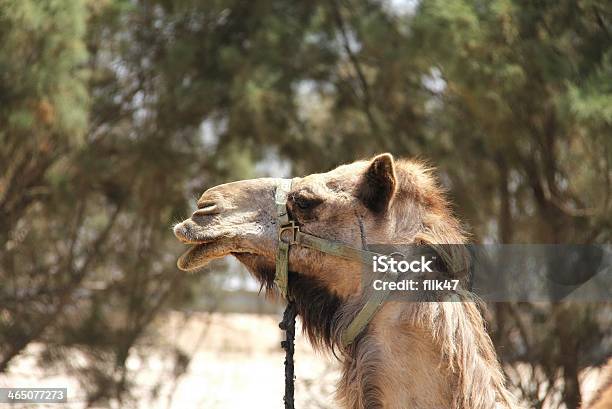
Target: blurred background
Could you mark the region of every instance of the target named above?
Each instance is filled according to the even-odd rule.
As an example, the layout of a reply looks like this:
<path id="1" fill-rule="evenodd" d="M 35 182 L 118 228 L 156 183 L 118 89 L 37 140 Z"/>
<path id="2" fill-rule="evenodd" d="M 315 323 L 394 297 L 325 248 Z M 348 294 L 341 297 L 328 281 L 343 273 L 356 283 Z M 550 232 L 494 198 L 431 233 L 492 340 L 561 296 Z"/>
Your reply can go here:
<path id="1" fill-rule="evenodd" d="M 174 265 L 183 248 L 173 237 L 171 225 L 189 216 L 204 189 L 223 182 L 252 177 L 302 175 L 387 151 L 398 157 L 420 157 L 435 167 L 474 243 L 609 243 L 612 239 L 612 8 L 610 1 L 426 0 L 335 0 L 300 2 L 268 0 L 0 0 L 0 386 L 69 386 L 70 407 L 187 408 L 282 407 L 283 381 L 279 305 L 258 296 L 259 288 L 236 262 L 224 259 L 195 274 L 180 273 Z M 548 304 L 490 304 L 489 330 L 513 390 L 528 407 L 574 408 L 591 393 L 600 366 L 612 352 L 612 311 L 610 303 Z M 296 353 L 298 408 L 331 408 L 336 373 L 332 358 L 315 355 L 301 342 Z"/>

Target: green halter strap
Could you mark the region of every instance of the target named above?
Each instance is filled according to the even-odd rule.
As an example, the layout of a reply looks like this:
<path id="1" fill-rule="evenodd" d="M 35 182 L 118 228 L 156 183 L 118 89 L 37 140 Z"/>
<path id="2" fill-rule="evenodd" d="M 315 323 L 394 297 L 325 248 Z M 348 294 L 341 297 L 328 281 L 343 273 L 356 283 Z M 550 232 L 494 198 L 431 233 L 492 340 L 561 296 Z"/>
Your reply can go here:
<path id="1" fill-rule="evenodd" d="M 287 196 L 291 188 L 292 183 L 291 179 L 282 179 L 280 184 L 277 188 L 275 194 L 275 201 L 277 222 L 279 227 L 278 234 L 278 249 L 276 255 L 276 269 L 274 281 L 276 285 L 283 297 L 288 298 L 288 274 L 289 252 L 290 243 L 283 241 L 281 238 L 282 233 L 288 225 L 293 225 L 293 222 L 289 222 L 288 212 L 286 206 Z"/>
<path id="2" fill-rule="evenodd" d="M 275 195 L 276 213 L 278 225 L 278 249 L 276 255 L 276 272 L 274 281 L 282 295 L 288 299 L 288 276 L 289 250 L 292 245 L 299 245 L 320 251 L 328 254 L 346 259 L 359 261 L 365 264 L 370 264 L 374 256 L 378 256 L 382 254 L 359 249 L 337 242 L 324 239 L 301 231 L 295 221 L 289 219 L 286 203 L 288 194 L 291 188 L 292 181 L 288 179 L 282 179 L 280 184 L 277 188 Z M 389 286 L 385 286 L 383 291 L 375 291 L 342 334 L 341 341 L 344 347 L 349 346 L 366 327 L 390 293 Z M 398 277 L 393 273 L 387 272 L 384 278 L 387 281 L 395 281 Z M 282 237 L 285 232 L 290 232 L 288 241 Z"/>

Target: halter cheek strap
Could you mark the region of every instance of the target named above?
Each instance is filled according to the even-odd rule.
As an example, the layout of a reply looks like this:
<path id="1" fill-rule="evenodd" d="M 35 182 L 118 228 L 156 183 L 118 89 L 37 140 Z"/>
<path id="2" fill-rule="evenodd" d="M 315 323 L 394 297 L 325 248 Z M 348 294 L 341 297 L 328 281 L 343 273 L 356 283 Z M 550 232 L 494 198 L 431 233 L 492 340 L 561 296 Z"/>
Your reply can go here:
<path id="1" fill-rule="evenodd" d="M 288 213 L 286 204 L 288 194 L 291 188 L 292 183 L 291 179 L 282 179 L 280 184 L 277 188 L 275 194 L 276 217 L 279 228 L 278 233 L 278 248 L 276 254 L 276 269 L 274 281 L 281 294 L 287 299 L 288 297 L 288 274 L 289 252 L 290 243 L 282 240 L 281 235 L 288 225 L 293 225 L 289 221 Z"/>
<path id="2" fill-rule="evenodd" d="M 288 291 L 288 274 L 289 250 L 292 245 L 298 245 L 320 251 L 341 258 L 358 261 L 364 264 L 370 264 L 374 256 L 378 256 L 382 254 L 359 249 L 337 242 L 321 238 L 301 231 L 295 221 L 289 219 L 286 203 L 292 183 L 291 179 L 282 179 L 276 190 L 275 196 L 276 214 L 278 225 L 278 247 L 276 255 L 276 270 L 274 282 L 281 293 L 286 299 L 291 300 L 291 295 Z M 389 286 L 385 286 L 383 290 L 374 292 L 342 334 L 341 341 L 344 347 L 349 346 L 366 327 L 390 293 Z M 398 278 L 394 273 L 388 272 L 384 278 L 388 281 L 394 281 Z M 289 238 L 285 237 L 285 232 L 289 232 Z"/>

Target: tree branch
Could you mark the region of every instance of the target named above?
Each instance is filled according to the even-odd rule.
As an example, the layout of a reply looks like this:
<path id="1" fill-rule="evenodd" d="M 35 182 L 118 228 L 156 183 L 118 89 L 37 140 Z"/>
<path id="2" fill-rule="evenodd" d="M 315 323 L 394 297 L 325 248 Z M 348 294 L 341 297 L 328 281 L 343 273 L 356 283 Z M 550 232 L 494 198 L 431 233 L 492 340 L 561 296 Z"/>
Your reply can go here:
<path id="1" fill-rule="evenodd" d="M 336 0 L 330 0 L 330 3 L 333 17 L 342 38 L 342 45 L 352 65 L 357 77 L 361 89 L 363 110 L 368 120 L 372 133 L 380 137 L 380 127 L 375 118 L 372 112 L 372 106 L 370 88 L 367 81 L 360 62 L 355 53 L 351 48 L 345 21 L 344 20 L 340 11 L 340 8 Z"/>

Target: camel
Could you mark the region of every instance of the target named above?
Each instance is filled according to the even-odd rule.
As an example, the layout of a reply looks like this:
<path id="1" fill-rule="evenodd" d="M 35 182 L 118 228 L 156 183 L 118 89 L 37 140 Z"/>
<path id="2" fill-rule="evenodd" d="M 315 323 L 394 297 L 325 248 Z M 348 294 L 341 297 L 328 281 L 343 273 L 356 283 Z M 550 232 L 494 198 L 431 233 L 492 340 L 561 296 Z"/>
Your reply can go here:
<path id="1" fill-rule="evenodd" d="M 465 409 L 514 408 L 514 398 L 507 389 L 491 340 L 486 331 L 480 303 L 464 292 L 465 302 L 407 302 L 389 301 L 383 304 L 360 335 L 348 346 L 340 342 L 341 334 L 364 303 L 360 280 L 361 266 L 358 262 L 337 257 L 310 248 L 295 246 L 289 253 L 289 290 L 293 297 L 306 335 L 315 348 L 334 351 L 342 369 L 335 397 L 341 408 L 352 409 L 460 408 Z M 360 248 L 372 243 L 465 244 L 467 240 L 431 170 L 418 161 L 396 160 L 386 152 L 371 159 L 340 166 L 328 172 L 293 178 L 287 201 L 287 210 L 305 233 Z M 190 218 L 174 226 L 174 234 L 182 242 L 193 246 L 178 260 L 178 267 L 186 271 L 198 269 L 213 259 L 231 255 L 237 258 L 270 293 L 275 291 L 275 259 L 279 237 L 274 195 L 282 179 L 260 178 L 223 184 L 207 190 L 197 202 L 198 208 Z"/>
<path id="2" fill-rule="evenodd" d="M 586 409 L 607 409 L 612 408 L 612 358 L 610 358 L 602 370 L 600 384 L 594 395 L 588 404 L 582 405 Z"/>

